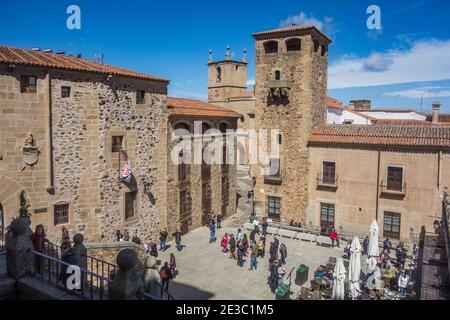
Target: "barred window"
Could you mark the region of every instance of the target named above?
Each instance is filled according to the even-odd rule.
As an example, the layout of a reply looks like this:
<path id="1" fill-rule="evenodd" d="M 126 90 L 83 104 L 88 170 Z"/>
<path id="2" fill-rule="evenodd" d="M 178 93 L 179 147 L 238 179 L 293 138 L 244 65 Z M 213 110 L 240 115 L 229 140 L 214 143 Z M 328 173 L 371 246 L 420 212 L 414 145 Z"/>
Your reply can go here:
<path id="1" fill-rule="evenodd" d="M 321 203 L 320 206 L 320 223 L 321 227 L 329 230 L 334 229 L 335 213 L 335 206 L 334 204 L 326 203 Z"/>
<path id="2" fill-rule="evenodd" d="M 265 43 L 264 44 L 264 49 L 266 54 L 273 53 L 277 53 L 278 51 L 278 42 L 276 41 L 269 41 Z"/>
<path id="3" fill-rule="evenodd" d="M 384 212 L 384 213 L 383 236 L 387 238 L 398 239 L 400 239 L 401 221 L 401 215 L 400 213 L 388 212 Z"/>
<path id="4" fill-rule="evenodd" d="M 279 197 L 275 197 L 269 196 L 268 199 L 268 213 L 269 217 L 272 216 L 279 217 L 281 214 L 281 198 Z"/>
<path id="5" fill-rule="evenodd" d="M 54 205 L 54 225 L 60 225 L 69 223 L 69 204 L 67 203 L 62 203 L 64 204 L 60 204 Z"/>
<path id="6" fill-rule="evenodd" d="M 327 184 L 335 184 L 336 180 L 336 166 L 335 162 L 330 162 L 324 161 L 323 164 L 323 172 L 322 183 Z"/>
<path id="7" fill-rule="evenodd" d="M 387 175 L 387 188 L 388 190 L 397 191 L 403 191 L 403 169 L 404 168 L 400 167 L 389 166 L 387 170 L 388 170 Z"/>
<path id="8" fill-rule="evenodd" d="M 69 98 L 71 94 L 71 87 L 69 86 L 62 86 L 61 89 L 61 97 L 64 98 Z"/>

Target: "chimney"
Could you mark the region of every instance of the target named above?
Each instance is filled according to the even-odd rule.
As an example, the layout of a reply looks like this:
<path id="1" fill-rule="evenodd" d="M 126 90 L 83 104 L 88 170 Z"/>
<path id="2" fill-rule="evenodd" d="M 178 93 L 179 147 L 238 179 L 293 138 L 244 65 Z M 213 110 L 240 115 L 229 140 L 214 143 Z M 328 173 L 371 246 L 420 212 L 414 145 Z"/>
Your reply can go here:
<path id="1" fill-rule="evenodd" d="M 371 110 L 371 100 L 351 100 L 350 103 L 351 108 L 357 111 L 364 111 Z"/>
<path id="2" fill-rule="evenodd" d="M 30 50 L 34 51 L 39 52 L 41 51 L 41 49 L 37 47 L 34 47 Z"/>
<path id="3" fill-rule="evenodd" d="M 63 50 L 60 50 L 56 51 L 56 54 L 60 55 L 64 55 L 65 53 L 65 51 Z"/>
<path id="4" fill-rule="evenodd" d="M 229 61 L 231 57 L 230 51 L 230 47 L 228 44 L 226 50 L 225 60 Z"/>
<path id="5" fill-rule="evenodd" d="M 42 52 L 47 53 L 51 53 L 54 51 L 51 49 L 46 49 Z"/>
<path id="6" fill-rule="evenodd" d="M 439 117 L 440 109 L 441 105 L 439 101 L 435 101 L 432 105 L 432 123 L 438 123 L 439 121 Z"/>

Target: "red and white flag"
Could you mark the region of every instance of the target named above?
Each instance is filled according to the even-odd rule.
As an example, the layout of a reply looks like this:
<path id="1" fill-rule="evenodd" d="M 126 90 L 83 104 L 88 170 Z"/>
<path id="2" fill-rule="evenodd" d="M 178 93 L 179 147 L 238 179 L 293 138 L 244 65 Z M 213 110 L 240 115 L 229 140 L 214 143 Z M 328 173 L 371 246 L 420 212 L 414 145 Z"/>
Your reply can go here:
<path id="1" fill-rule="evenodd" d="M 131 167 L 131 163 L 126 153 L 124 152 L 122 152 L 122 156 L 124 161 L 124 164 L 121 176 L 121 179 L 126 182 L 129 183 L 131 182 L 131 172 L 132 174 Z"/>

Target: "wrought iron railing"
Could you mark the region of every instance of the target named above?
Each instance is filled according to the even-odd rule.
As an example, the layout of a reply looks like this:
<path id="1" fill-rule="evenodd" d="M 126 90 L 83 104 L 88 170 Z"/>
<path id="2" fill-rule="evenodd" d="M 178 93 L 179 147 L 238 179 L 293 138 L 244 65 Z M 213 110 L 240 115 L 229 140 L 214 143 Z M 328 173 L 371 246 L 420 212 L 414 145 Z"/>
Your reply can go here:
<path id="1" fill-rule="evenodd" d="M 108 289 L 113 280 L 99 275 L 82 268 L 79 268 L 80 272 L 79 287 L 70 288 L 68 283 L 74 283 L 67 277 L 71 275 L 66 273 L 67 269 L 72 265 L 61 260 L 33 250 L 33 252 L 35 258 L 34 275 L 37 278 L 47 282 L 52 285 L 85 299 L 94 300 L 108 300 Z"/>
<path id="2" fill-rule="evenodd" d="M 115 265 L 91 256 L 87 255 L 86 258 L 87 263 L 86 266 L 87 271 L 88 271 L 101 276 L 105 278 L 112 279 L 117 270 L 118 267 Z M 61 252 L 61 247 L 53 243 L 47 242 L 44 249 L 43 254 L 47 255 L 54 258 L 61 260 L 62 259 Z"/>

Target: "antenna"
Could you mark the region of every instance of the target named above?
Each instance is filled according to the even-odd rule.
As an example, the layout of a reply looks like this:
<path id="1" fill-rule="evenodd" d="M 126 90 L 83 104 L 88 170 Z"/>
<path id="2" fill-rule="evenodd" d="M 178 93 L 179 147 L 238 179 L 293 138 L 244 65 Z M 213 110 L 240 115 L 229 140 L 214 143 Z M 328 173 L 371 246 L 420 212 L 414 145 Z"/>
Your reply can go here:
<path id="1" fill-rule="evenodd" d="M 103 64 L 103 54 L 94 54 L 94 59 L 99 63 Z"/>
<path id="2" fill-rule="evenodd" d="M 423 93 L 422 91 L 421 97 L 420 108 L 420 112 L 422 112 L 423 102 Z"/>

